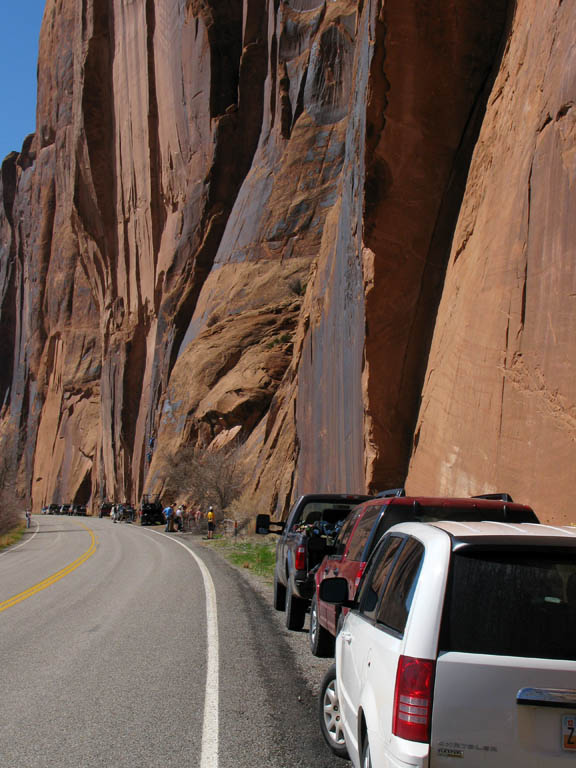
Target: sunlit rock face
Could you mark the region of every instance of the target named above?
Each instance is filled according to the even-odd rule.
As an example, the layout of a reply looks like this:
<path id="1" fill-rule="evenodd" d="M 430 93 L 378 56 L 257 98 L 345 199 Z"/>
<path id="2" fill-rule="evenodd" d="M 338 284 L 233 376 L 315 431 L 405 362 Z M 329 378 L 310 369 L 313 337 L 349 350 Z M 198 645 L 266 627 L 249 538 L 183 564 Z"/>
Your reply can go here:
<path id="1" fill-rule="evenodd" d="M 575 313 L 576 173 L 576 54 L 573 43 L 576 32 L 575 3 L 543 3 L 518 2 L 473 159 L 449 261 L 446 283 L 439 311 L 414 442 L 409 486 L 431 492 L 472 493 L 481 489 L 509 491 L 514 497 L 531 501 L 543 519 L 566 523 L 575 521 L 571 495 L 571 473 L 576 435 Z"/>
<path id="2" fill-rule="evenodd" d="M 106 3 L 48 0 L 41 35 L 37 132 L 3 162 L 0 180 L 0 286 L 2 431 L 18 437 L 22 487 L 37 508 L 53 501 L 138 500 L 142 492 L 162 489 L 166 457 L 186 444 L 220 448 L 240 444 L 256 508 L 284 512 L 293 496 L 310 491 L 366 492 L 405 483 L 411 492 L 462 493 L 502 490 L 541 506 L 544 519 L 568 519 L 566 466 L 572 454 L 571 284 L 573 271 L 574 5 L 569 0 L 543 8 L 533 0 L 289 0 L 116 0 Z"/>
<path id="3" fill-rule="evenodd" d="M 28 427 L 33 500 L 36 506 L 54 499 L 138 498 L 146 477 L 144 447 L 155 430 L 157 411 L 200 289 L 212 265 L 231 208 L 256 148 L 261 124 L 263 84 L 266 73 L 266 19 L 263 2 L 142 2 L 84 3 L 47 1 L 42 31 L 39 66 L 39 99 L 36 135 L 13 184 L 12 227 L 8 221 L 15 312 L 15 360 L 10 391 L 10 418 L 15 427 Z"/>

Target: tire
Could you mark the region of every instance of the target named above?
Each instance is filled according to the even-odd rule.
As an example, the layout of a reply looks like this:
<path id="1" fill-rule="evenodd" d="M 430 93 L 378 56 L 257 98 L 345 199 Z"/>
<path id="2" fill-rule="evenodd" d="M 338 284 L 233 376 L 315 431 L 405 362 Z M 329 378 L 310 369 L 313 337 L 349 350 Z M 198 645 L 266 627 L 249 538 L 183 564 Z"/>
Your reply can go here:
<path id="1" fill-rule="evenodd" d="M 273 598 L 274 608 L 279 611 L 285 611 L 286 607 L 286 587 L 279 583 L 276 573 L 274 576 L 274 594 Z"/>
<path id="2" fill-rule="evenodd" d="M 311 652 L 315 656 L 323 658 L 329 658 L 334 656 L 335 646 L 335 638 L 323 627 L 319 624 L 317 597 L 315 594 L 311 602 L 310 614 L 310 619 L 309 640 Z"/>
<path id="3" fill-rule="evenodd" d="M 367 734 L 366 734 L 362 750 L 361 763 L 361 768 L 372 768 L 372 764 L 371 757 L 370 748 Z"/>
<path id="4" fill-rule="evenodd" d="M 295 596 L 289 586 L 287 589 L 286 608 L 286 617 L 285 624 L 288 630 L 298 631 L 302 629 L 304 625 L 307 607 L 307 601 Z"/>
<path id="5" fill-rule="evenodd" d="M 326 743 L 335 756 L 348 760 L 348 752 L 346 746 L 341 722 L 339 701 L 336 689 L 336 666 L 334 663 L 326 673 L 322 682 L 319 699 L 319 715 L 320 729 Z"/>

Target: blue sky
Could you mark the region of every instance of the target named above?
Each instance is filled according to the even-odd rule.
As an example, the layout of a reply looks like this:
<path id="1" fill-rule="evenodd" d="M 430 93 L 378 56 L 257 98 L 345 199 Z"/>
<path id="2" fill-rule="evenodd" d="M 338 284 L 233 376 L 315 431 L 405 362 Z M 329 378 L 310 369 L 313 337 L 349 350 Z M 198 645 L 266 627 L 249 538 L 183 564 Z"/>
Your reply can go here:
<path id="1" fill-rule="evenodd" d="M 35 119 L 37 80 L 36 76 L 39 35 L 45 0 L 2 0 L 0 15 L 0 163 L 11 150 L 20 151 L 24 137 L 35 130 Z"/>

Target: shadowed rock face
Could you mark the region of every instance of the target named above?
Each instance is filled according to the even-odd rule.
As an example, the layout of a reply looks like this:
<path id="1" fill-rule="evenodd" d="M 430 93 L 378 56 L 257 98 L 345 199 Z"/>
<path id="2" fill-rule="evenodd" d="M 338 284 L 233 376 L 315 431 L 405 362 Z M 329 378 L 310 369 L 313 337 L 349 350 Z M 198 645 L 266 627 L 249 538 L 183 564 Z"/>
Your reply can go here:
<path id="1" fill-rule="evenodd" d="M 417 404 L 419 400 L 436 309 L 470 159 L 492 83 L 507 19 L 507 0 L 470 0 L 464 3 L 434 1 L 415 5 L 395 0 L 384 3 L 375 28 L 379 45 L 373 61 L 368 116 L 364 235 L 367 285 L 366 296 L 367 333 L 365 354 L 368 407 L 367 436 L 372 447 L 367 468 L 372 487 L 396 487 L 404 482 Z"/>
<path id="2" fill-rule="evenodd" d="M 0 183 L 0 286 L 2 430 L 18 435 L 22 484 L 37 508 L 47 502 L 131 498 L 162 488 L 163 460 L 181 445 L 242 443 L 255 501 L 282 512 L 295 494 L 314 490 L 356 492 L 402 484 L 409 465 L 408 486 L 412 492 L 468 493 L 504 489 L 535 505 L 555 486 L 554 509 L 540 511 L 543 517 L 567 519 L 566 484 L 560 477 L 573 441 L 571 308 L 573 204 L 574 3 L 566 1 L 541 11 L 534 0 L 385 0 L 111 0 L 107 3 L 48 0 L 41 34 L 37 132 L 3 162 Z"/>

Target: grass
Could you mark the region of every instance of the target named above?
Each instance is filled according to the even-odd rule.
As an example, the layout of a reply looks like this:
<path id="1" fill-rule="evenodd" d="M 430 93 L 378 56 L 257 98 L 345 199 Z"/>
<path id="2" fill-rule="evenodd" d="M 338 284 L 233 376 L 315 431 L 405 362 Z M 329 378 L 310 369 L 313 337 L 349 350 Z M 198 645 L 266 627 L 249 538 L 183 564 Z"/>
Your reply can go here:
<path id="1" fill-rule="evenodd" d="M 275 563 L 276 540 L 257 540 L 242 538 L 232 539 L 226 538 L 216 539 L 209 543 L 235 566 L 249 570 L 266 581 L 272 583 Z"/>
<path id="2" fill-rule="evenodd" d="M 7 533 L 0 535 L 0 551 L 16 544 L 22 537 L 24 533 L 25 529 L 25 525 L 22 523 Z"/>

